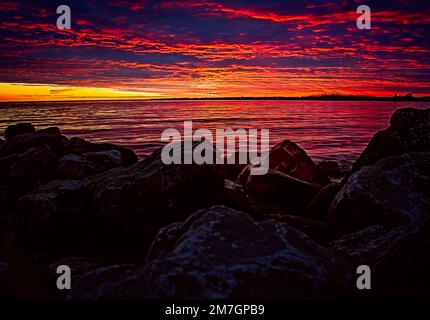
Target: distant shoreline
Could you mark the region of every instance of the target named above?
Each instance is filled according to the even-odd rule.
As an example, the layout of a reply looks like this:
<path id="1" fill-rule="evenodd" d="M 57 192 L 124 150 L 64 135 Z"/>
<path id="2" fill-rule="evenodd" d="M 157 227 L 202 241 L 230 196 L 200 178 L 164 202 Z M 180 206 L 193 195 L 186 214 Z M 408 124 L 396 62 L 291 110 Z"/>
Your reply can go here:
<path id="1" fill-rule="evenodd" d="M 378 101 L 401 102 L 430 102 L 430 96 L 422 97 L 404 97 L 406 96 L 388 97 L 362 96 L 344 96 L 329 95 L 325 96 L 318 96 L 296 97 L 220 97 L 188 98 L 164 98 L 142 99 L 125 99 L 79 100 L 56 100 L 34 101 L 0 101 L 0 104 L 11 103 L 48 103 L 55 102 L 59 103 L 66 102 L 117 102 L 121 101 L 125 102 L 136 101 L 220 101 L 224 100 L 229 101 L 299 101 Z"/>

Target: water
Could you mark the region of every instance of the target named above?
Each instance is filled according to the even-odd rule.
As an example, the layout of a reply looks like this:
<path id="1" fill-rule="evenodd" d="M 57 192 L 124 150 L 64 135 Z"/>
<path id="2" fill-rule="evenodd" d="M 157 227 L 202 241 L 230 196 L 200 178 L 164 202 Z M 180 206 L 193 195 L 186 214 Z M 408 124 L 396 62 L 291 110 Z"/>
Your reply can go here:
<path id="1" fill-rule="evenodd" d="M 397 109 L 403 107 L 415 107 L 419 108 L 430 107 L 430 103 L 410 102 L 290 101 L 208 101 L 144 101 L 86 102 L 0 103 L 0 133 L 9 125 L 19 122 L 31 122 L 39 129 L 51 126 L 59 126 L 66 137 L 78 136 L 94 142 L 109 142 L 124 145 L 134 149 L 141 158 L 164 144 L 160 140 L 161 132 L 167 128 L 176 128 L 183 132 L 183 120 L 193 120 L 193 129 L 206 128 L 211 130 L 232 128 L 255 129 L 270 129 L 270 144 L 273 145 L 285 139 L 289 139 L 299 144 L 316 162 L 324 159 L 338 161 L 347 168 L 359 155 L 376 132 L 388 126 L 390 115 Z"/>

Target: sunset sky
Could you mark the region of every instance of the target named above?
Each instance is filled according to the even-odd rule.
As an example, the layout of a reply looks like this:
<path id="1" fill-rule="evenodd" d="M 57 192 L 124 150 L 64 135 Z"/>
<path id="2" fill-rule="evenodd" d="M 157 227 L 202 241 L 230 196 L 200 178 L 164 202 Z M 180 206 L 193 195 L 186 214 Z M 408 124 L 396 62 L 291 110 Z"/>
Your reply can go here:
<path id="1" fill-rule="evenodd" d="M 281 0 L 277 1 L 257 0 L 214 1 L 198 0 L 183 1 L 71 0 L 51 1 L 6 1 L 0 1 L 0 101 L 110 99 L 131 99 L 197 97 L 282 96 L 302 96 L 334 93 L 385 96 L 412 92 L 417 96 L 430 95 L 430 3 L 426 0 L 374 0 L 364 1 L 342 0 Z M 72 30 L 59 30 L 56 26 L 56 7 L 62 4 L 70 5 L 72 15 Z M 372 10 L 372 30 L 358 30 L 356 26 L 358 4 L 368 4 Z"/>

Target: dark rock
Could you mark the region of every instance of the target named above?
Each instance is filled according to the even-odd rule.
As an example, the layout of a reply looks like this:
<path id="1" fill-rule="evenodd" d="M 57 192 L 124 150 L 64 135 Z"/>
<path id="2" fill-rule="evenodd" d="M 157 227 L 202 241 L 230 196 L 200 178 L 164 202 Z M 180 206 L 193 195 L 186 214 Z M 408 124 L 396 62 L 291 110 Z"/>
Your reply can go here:
<path id="1" fill-rule="evenodd" d="M 57 272 L 57 268 L 62 265 L 66 265 L 70 268 L 71 272 L 72 280 L 71 278 L 72 287 L 76 283 L 87 273 L 95 270 L 101 268 L 102 263 L 86 257 L 67 257 L 53 263 L 49 265 L 49 272 L 53 278 L 57 278 L 58 276 Z"/>
<path id="2" fill-rule="evenodd" d="M 87 153 L 99 152 L 115 150 L 120 152 L 122 156 L 122 161 L 124 166 L 129 166 L 137 162 L 138 159 L 134 151 L 125 147 L 107 143 L 92 143 L 81 138 L 73 137 L 67 142 L 65 146 L 66 154 L 74 154 L 81 155 Z"/>
<path id="3" fill-rule="evenodd" d="M 85 153 L 81 155 L 69 154 L 61 158 L 52 173 L 51 177 L 54 179 L 82 179 L 88 176 L 100 173 L 123 165 L 122 156 L 120 152 L 116 150 L 109 150 L 107 151 Z"/>
<path id="4" fill-rule="evenodd" d="M 274 146 L 269 153 L 269 168 L 276 170 L 303 181 L 313 183 L 325 185 L 330 183 L 330 180 L 325 176 L 322 173 L 318 167 L 306 153 L 306 152 L 293 142 L 289 140 L 284 140 L 284 141 Z M 248 165 L 241 173 L 238 178 L 239 183 L 244 185 L 248 179 L 252 165 Z"/>
<path id="5" fill-rule="evenodd" d="M 7 280 L 10 269 L 10 265 L 8 263 L 2 262 L 0 260 L 0 299 L 6 299 L 11 298 L 11 294 L 8 282 Z"/>
<path id="6" fill-rule="evenodd" d="M 322 221 L 326 219 L 327 217 L 329 207 L 335 197 L 340 190 L 341 186 L 342 185 L 334 183 L 326 186 L 318 192 L 309 205 L 306 210 L 305 215 L 306 218 Z"/>
<path id="7" fill-rule="evenodd" d="M 122 229 L 127 236 L 134 234 L 144 235 L 154 233 L 162 226 L 177 221 L 181 221 L 197 209 L 213 204 L 218 193 L 223 189 L 224 179 L 216 173 L 213 165 L 165 165 L 161 159 L 161 149 L 157 151 L 146 159 L 132 166 L 118 170 L 114 169 L 103 175 L 90 180 L 99 182 L 95 185 L 92 211 L 96 217 L 100 219 L 100 225 L 106 225 L 109 231 L 110 226 L 114 228 L 116 234 L 120 235 Z"/>
<path id="8" fill-rule="evenodd" d="M 37 148 L 32 148 L 15 158 L 14 163 L 10 166 L 8 175 L 10 180 L 12 181 L 18 194 L 20 194 L 29 188 L 36 182 L 42 179 L 48 175 L 58 157 L 49 147 L 41 146 Z"/>
<path id="9" fill-rule="evenodd" d="M 87 183 L 82 181 L 66 180 L 55 180 L 38 187 L 34 190 L 35 193 L 24 196 L 18 199 L 17 225 L 18 229 L 18 237 L 24 244 L 35 247 L 62 245 L 66 242 L 76 242 L 80 235 L 78 231 L 85 218 L 85 209 L 89 206 L 90 200 Z"/>
<path id="10" fill-rule="evenodd" d="M 49 147 L 56 155 L 61 156 L 63 153 L 63 139 L 60 131 L 57 127 L 54 127 L 27 133 L 14 136 L 7 140 L 0 148 L 0 157 L 4 157 L 13 154 L 19 154 L 27 152 L 31 148 Z"/>
<path id="11" fill-rule="evenodd" d="M 283 215 L 275 214 L 269 214 L 264 217 L 265 220 L 273 220 L 286 223 L 287 225 L 300 231 L 304 233 L 308 236 L 314 241 L 318 244 L 325 247 L 329 245 L 329 243 L 340 237 L 343 233 L 338 229 L 325 223 L 309 219 L 303 217 L 281 214 Z"/>
<path id="12" fill-rule="evenodd" d="M 279 222 L 273 221 L 255 222 L 248 214 L 221 206 L 216 206 L 195 213 L 183 223 L 175 223 L 160 230 L 147 257 L 147 262 L 144 267 L 121 275 L 116 274 L 98 285 L 91 287 L 91 292 L 82 296 L 87 299 L 325 299 L 332 298 L 343 292 L 351 281 L 350 266 L 330 251 L 319 246 L 304 234 Z M 82 279 L 77 287 L 73 288 L 70 297 L 82 298 L 74 292 L 85 292 L 79 284 L 86 286 Z"/>
<path id="13" fill-rule="evenodd" d="M 93 170 L 91 168 L 90 162 L 82 156 L 73 154 L 69 154 L 62 157 L 58 162 L 56 166 L 53 170 L 51 176 L 52 179 L 82 179 L 93 174 Z"/>
<path id="14" fill-rule="evenodd" d="M 284 214 L 285 212 L 279 208 L 271 204 L 259 202 L 251 198 L 242 190 L 241 185 L 236 184 L 228 180 L 225 180 L 226 182 L 224 189 L 220 197 L 220 202 L 228 207 L 232 208 L 237 210 L 246 212 L 256 219 L 263 219 L 265 215 L 270 214 Z"/>
<path id="15" fill-rule="evenodd" d="M 9 139 L 15 136 L 27 133 L 30 133 L 35 131 L 35 129 L 31 123 L 19 123 L 15 125 L 11 125 L 6 128 L 4 135 L 5 139 Z"/>
<path id="16" fill-rule="evenodd" d="M 105 295 L 109 293 L 109 288 L 107 285 L 106 289 L 107 293 L 105 293 L 104 285 L 113 279 L 122 277 L 132 273 L 136 269 L 136 265 L 126 264 L 121 264 L 119 265 L 114 265 L 96 269 L 97 270 L 90 271 L 86 273 L 77 281 L 76 285 L 73 285 L 72 290 L 68 296 L 67 295 L 67 300 L 97 300 L 104 299 Z"/>
<path id="17" fill-rule="evenodd" d="M 122 154 L 117 150 L 108 150 L 104 151 L 96 152 L 83 153 L 83 158 L 90 162 L 92 170 L 93 170 L 94 174 L 100 173 L 123 165 Z"/>
<path id="18" fill-rule="evenodd" d="M 225 159 L 225 163 L 221 165 L 217 165 L 216 167 L 218 171 L 224 178 L 232 181 L 236 181 L 239 175 L 248 164 L 250 164 L 248 153 L 235 152 L 235 153 L 231 155 Z"/>
<path id="19" fill-rule="evenodd" d="M 276 205 L 284 209 L 303 211 L 309 204 L 322 187 L 321 185 L 305 182 L 283 173 L 272 169 L 269 169 L 268 173 L 264 175 L 250 175 L 246 183 L 246 192 L 252 197 L 260 201 Z"/>
<path id="20" fill-rule="evenodd" d="M 426 298 L 430 296 L 430 250 L 429 217 L 430 211 L 426 211 L 416 220 L 409 223 L 389 226 L 374 225 L 352 234 L 346 235 L 331 244 L 331 248 L 338 254 L 342 256 L 354 266 L 365 265 L 369 266 L 371 271 L 372 289 L 365 295 L 369 298 L 376 297 L 387 299 L 387 298 Z"/>
<path id="21" fill-rule="evenodd" d="M 317 164 L 323 176 L 338 178 L 343 176 L 343 172 L 340 168 L 339 163 L 335 161 L 323 161 Z"/>
<path id="22" fill-rule="evenodd" d="M 399 155 L 414 151 L 430 151 L 430 109 L 423 110 L 411 108 L 404 108 L 396 111 L 392 116 L 390 120 L 390 127 L 375 134 L 362 154 L 353 165 L 353 172 L 364 166 L 375 164 L 380 159 L 390 156 Z"/>
<path id="23" fill-rule="evenodd" d="M 5 142 L 1 137 L 0 140 L 0 148 Z"/>
<path id="24" fill-rule="evenodd" d="M 329 222 L 350 231 L 357 231 L 373 224 L 389 225 L 414 220 L 418 216 L 430 211 L 430 153 L 411 153 L 390 157 L 380 160 L 373 166 L 367 166 L 352 174 L 330 205 L 328 217 Z"/>

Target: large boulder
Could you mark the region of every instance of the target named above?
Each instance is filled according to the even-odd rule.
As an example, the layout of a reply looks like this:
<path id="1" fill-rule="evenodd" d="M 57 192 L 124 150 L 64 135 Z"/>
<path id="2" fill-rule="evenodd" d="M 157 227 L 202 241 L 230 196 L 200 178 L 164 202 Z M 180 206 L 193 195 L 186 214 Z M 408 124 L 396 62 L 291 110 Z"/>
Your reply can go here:
<path id="1" fill-rule="evenodd" d="M 24 153 L 19 155 L 11 165 L 8 174 L 9 178 L 18 189 L 26 189 L 31 186 L 36 182 L 46 177 L 52 168 L 58 157 L 52 149 L 48 147 L 41 146 L 37 148 L 31 148 Z"/>
<path id="2" fill-rule="evenodd" d="M 306 209 L 304 217 L 311 219 L 321 221 L 325 220 L 327 217 L 329 207 L 335 197 L 341 188 L 341 184 L 333 183 L 326 186 L 320 190 L 312 200 Z"/>
<path id="3" fill-rule="evenodd" d="M 106 226 L 108 232 L 112 226 L 115 234 L 123 237 L 124 233 L 128 236 L 135 234 L 147 234 L 153 236 L 161 226 L 174 222 L 183 220 L 196 210 L 214 204 L 218 194 L 223 188 L 225 179 L 216 172 L 214 165 L 199 165 L 195 164 L 185 165 L 176 164 L 167 165 L 162 162 L 160 149 L 146 159 L 126 168 L 114 169 L 106 173 L 101 173 L 101 178 L 95 176 L 90 179 L 94 187 L 94 196 L 92 206 L 92 213 L 100 222 L 100 226 Z"/>
<path id="4" fill-rule="evenodd" d="M 327 249 L 320 247 L 304 234 L 280 222 L 270 221 L 256 222 L 246 213 L 221 206 L 216 206 L 195 213 L 183 223 L 176 223 L 161 229 L 153 243 L 144 267 L 134 270 L 128 270 L 121 275 L 116 274 L 108 279 L 104 277 L 103 282 L 89 288 L 83 278 L 73 289 L 69 297 L 91 299 L 326 299 L 336 297 L 343 293 L 352 283 L 350 266 Z M 82 286 L 88 289 L 83 296 L 78 295 Z M 93 283 L 98 281 L 92 274 Z"/>
<path id="5" fill-rule="evenodd" d="M 326 223 L 309 219 L 303 217 L 285 214 L 268 214 L 264 216 L 264 220 L 273 220 L 286 223 L 290 227 L 294 228 L 302 232 L 308 236 L 314 241 L 318 244 L 325 247 L 329 245 L 329 243 L 339 238 L 343 233 L 338 229 Z"/>
<path id="6" fill-rule="evenodd" d="M 76 244 L 82 237 L 81 228 L 84 223 L 87 215 L 85 214 L 90 202 L 90 194 L 88 191 L 88 183 L 82 181 L 68 180 L 54 180 L 42 185 L 38 186 L 33 192 L 18 199 L 17 208 L 17 219 L 18 237 L 20 241 L 26 245 L 34 247 L 49 246 L 61 246 L 66 243 L 73 242 Z"/>
<path id="7" fill-rule="evenodd" d="M 367 166 L 352 174 L 346 183 L 336 196 L 329 208 L 328 221 L 333 224 L 350 231 L 356 231 L 375 224 L 390 225 L 415 220 L 421 215 L 430 211 L 430 152 L 417 153 L 413 152 L 404 155 L 388 157 L 379 161 L 373 166 Z"/>
<path id="8" fill-rule="evenodd" d="M 353 172 L 364 166 L 375 164 L 379 160 L 388 156 L 399 155 L 414 151 L 430 151 L 430 109 L 424 109 L 404 108 L 396 111 L 392 116 L 390 120 L 390 127 L 375 134 L 362 154 L 353 165 Z"/>
<path id="9" fill-rule="evenodd" d="M 252 197 L 260 201 L 276 205 L 282 208 L 300 213 L 304 211 L 304 210 L 322 187 L 321 185 L 307 182 L 298 179 L 276 170 L 271 169 L 264 175 L 250 175 L 246 183 L 246 192 Z"/>
<path id="10" fill-rule="evenodd" d="M 279 171 L 300 180 L 307 182 L 325 185 L 330 183 L 330 180 L 325 176 L 324 176 L 319 168 L 307 154 L 303 149 L 293 142 L 289 140 L 284 140 L 273 147 L 268 154 L 269 160 L 269 168 Z M 248 165 L 241 173 L 238 178 L 239 183 L 245 185 L 248 179 L 252 165 Z"/>
<path id="11" fill-rule="evenodd" d="M 51 175 L 51 178 L 56 179 L 82 179 L 88 176 L 100 173 L 118 167 L 123 166 L 122 154 L 116 150 L 109 150 L 107 151 L 93 152 L 81 154 L 83 155 L 70 154 L 63 156 L 58 162 Z"/>
<path id="12" fill-rule="evenodd" d="M 34 126 L 30 123 L 19 123 L 17 124 L 8 126 L 5 131 L 4 135 L 5 139 L 9 139 L 15 136 L 23 134 L 28 133 L 34 132 L 35 130 Z"/>
<path id="13" fill-rule="evenodd" d="M 66 142 L 65 147 L 65 154 L 72 154 L 81 155 L 86 153 L 90 153 L 108 151 L 115 150 L 121 153 L 123 164 L 126 166 L 130 166 L 138 161 L 137 157 L 133 150 L 125 147 L 113 144 L 107 143 L 92 143 L 81 138 L 73 137 Z"/>
<path id="14" fill-rule="evenodd" d="M 369 266 L 371 271 L 372 289 L 366 293 L 366 297 L 377 297 L 386 299 L 391 297 L 396 298 L 428 298 L 430 294 L 430 246 L 429 219 L 430 211 L 426 211 L 416 220 L 409 223 L 390 226 L 374 225 L 354 233 L 346 235 L 332 243 L 330 247 L 338 254 L 355 266 L 364 265 Z"/>
<path id="15" fill-rule="evenodd" d="M 56 127 L 52 127 L 46 129 L 25 133 L 11 137 L 0 147 L 0 157 L 4 157 L 13 154 L 19 154 L 27 152 L 31 148 L 49 147 L 57 156 L 61 156 L 63 153 L 63 137 L 60 130 Z"/>

